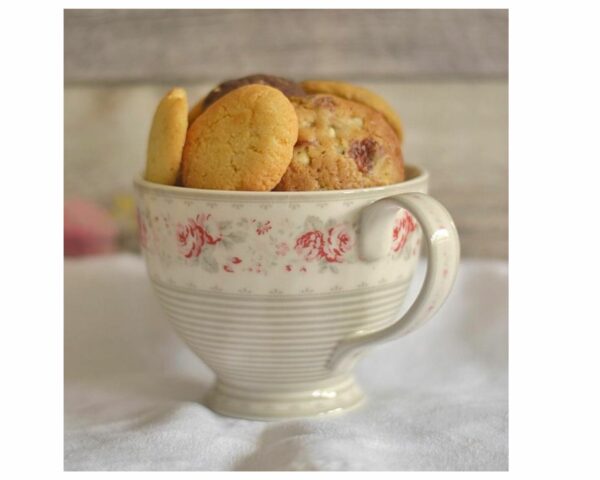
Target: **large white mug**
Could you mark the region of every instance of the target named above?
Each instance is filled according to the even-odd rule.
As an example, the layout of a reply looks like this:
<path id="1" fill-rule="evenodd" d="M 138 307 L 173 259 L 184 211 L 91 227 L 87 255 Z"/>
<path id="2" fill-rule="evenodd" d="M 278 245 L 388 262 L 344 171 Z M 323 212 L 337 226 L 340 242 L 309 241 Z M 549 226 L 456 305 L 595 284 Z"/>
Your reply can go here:
<path id="1" fill-rule="evenodd" d="M 148 182 L 139 177 L 135 180 L 141 245 L 151 282 L 170 321 L 183 340 L 217 375 L 217 381 L 206 401 L 212 409 L 226 415 L 255 419 L 287 418 L 345 411 L 360 404 L 364 398 L 351 373 L 358 356 L 368 347 L 409 333 L 432 317 L 448 296 L 456 275 L 459 258 L 459 240 L 452 218 L 442 205 L 427 194 L 428 174 L 421 169 L 407 166 L 407 180 L 394 185 L 363 189 L 310 192 L 233 192 L 165 186 Z M 422 239 L 426 245 L 428 262 L 426 278 L 418 296 L 405 315 L 398 317 L 418 260 Z"/>

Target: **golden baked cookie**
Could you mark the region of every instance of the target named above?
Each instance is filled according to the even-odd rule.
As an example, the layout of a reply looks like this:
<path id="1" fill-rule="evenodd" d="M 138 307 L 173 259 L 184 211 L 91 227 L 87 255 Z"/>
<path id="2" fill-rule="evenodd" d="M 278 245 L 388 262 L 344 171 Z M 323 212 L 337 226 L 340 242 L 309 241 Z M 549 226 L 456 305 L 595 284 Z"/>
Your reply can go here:
<path id="1" fill-rule="evenodd" d="M 298 120 L 293 106 L 283 93 L 273 87 L 262 85 L 248 85 L 234 90 L 221 98 L 205 110 L 189 128 L 183 152 L 183 184 L 187 187 L 227 190 L 267 191 L 273 189 L 281 179 L 291 160 L 298 133 Z"/>
<path id="2" fill-rule="evenodd" d="M 163 97 L 156 110 L 154 115 L 148 141 L 145 175 L 145 179 L 151 182 L 169 185 L 175 185 L 182 157 L 182 151 L 184 146 L 188 124 L 188 109 L 186 92 L 180 88 L 174 88 Z"/>
<path id="3" fill-rule="evenodd" d="M 401 120 L 390 105 L 382 98 L 376 94 L 365 88 L 347 83 L 335 81 L 307 80 L 300 84 L 305 91 L 310 94 L 332 94 L 342 98 L 366 105 L 382 113 L 398 135 L 400 142 L 403 142 L 403 130 Z"/>
<path id="4" fill-rule="evenodd" d="M 385 185 L 404 181 L 403 161 L 400 142 L 396 134 L 382 114 L 368 106 L 331 95 L 311 95 L 306 97 L 291 99 L 298 117 L 299 133 L 292 160 L 280 183 L 276 186 L 276 190 L 295 191 L 361 188 Z"/>

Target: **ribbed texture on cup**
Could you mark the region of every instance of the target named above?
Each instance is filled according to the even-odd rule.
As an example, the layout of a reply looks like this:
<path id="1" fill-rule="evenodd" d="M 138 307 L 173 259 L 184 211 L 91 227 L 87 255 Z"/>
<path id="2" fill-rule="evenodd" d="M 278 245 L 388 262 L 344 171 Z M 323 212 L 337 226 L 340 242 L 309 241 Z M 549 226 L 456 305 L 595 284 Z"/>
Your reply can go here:
<path id="1" fill-rule="evenodd" d="M 352 334 L 359 331 L 380 329 L 394 322 L 407 288 L 406 282 L 329 294 L 255 296 L 236 295 L 186 290 L 152 281 L 159 298 L 177 332 L 198 356 L 217 373 L 221 382 L 234 384 L 247 383 L 259 383 L 267 385 L 304 384 L 331 378 L 332 374 L 325 366 L 338 342 Z"/>

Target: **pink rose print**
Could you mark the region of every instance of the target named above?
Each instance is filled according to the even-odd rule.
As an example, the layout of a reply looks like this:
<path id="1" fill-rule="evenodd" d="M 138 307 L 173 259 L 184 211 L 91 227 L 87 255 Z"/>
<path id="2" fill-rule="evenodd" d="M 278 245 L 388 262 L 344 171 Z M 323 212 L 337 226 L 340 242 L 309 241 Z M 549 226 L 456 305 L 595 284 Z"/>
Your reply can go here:
<path id="1" fill-rule="evenodd" d="M 206 241 L 204 231 L 198 228 L 191 222 L 185 225 L 178 224 L 176 233 L 178 244 L 178 248 L 181 254 L 186 258 L 190 258 L 199 256 Z"/>
<path id="2" fill-rule="evenodd" d="M 401 251 L 405 244 L 409 236 L 416 228 L 416 224 L 413 218 L 409 213 L 405 211 L 401 218 L 397 218 L 393 230 L 393 238 L 392 249 L 395 253 Z"/>
<path id="3" fill-rule="evenodd" d="M 324 249 L 324 257 L 327 262 L 332 263 L 338 263 L 342 262 L 343 255 L 351 249 L 354 244 L 354 239 L 349 229 L 344 225 L 339 225 L 329 229 L 327 241 L 325 242 Z"/>
<path id="4" fill-rule="evenodd" d="M 214 245 L 221 241 L 222 237 L 218 231 L 218 227 L 210 219 L 211 215 L 202 214 L 193 219 L 189 219 L 187 225 L 178 224 L 176 233 L 179 251 L 185 258 L 199 257 L 205 244 Z"/>
<path id="5" fill-rule="evenodd" d="M 295 249 L 298 254 L 302 256 L 306 261 L 310 261 L 321 258 L 325 255 L 323 250 L 324 244 L 323 234 L 317 230 L 304 233 L 296 241 Z"/>
<path id="6" fill-rule="evenodd" d="M 223 265 L 223 270 L 229 273 L 234 273 L 235 271 L 234 265 L 240 265 L 238 264 L 242 263 L 242 259 L 236 256 L 237 257 L 234 257 L 230 258 L 229 262 Z"/>
<path id="7" fill-rule="evenodd" d="M 210 245 L 214 245 L 220 242 L 222 238 L 219 227 L 210 214 L 198 214 L 195 220 L 197 227 L 203 230 L 206 237 L 206 242 Z"/>
<path id="8" fill-rule="evenodd" d="M 284 256 L 288 253 L 289 249 L 289 245 L 285 242 L 281 242 L 276 245 L 276 252 L 275 250 L 276 255 L 280 256 Z"/>
<path id="9" fill-rule="evenodd" d="M 317 260 L 323 260 L 329 263 L 342 263 L 344 254 L 351 250 L 354 243 L 353 236 L 350 229 L 344 225 L 338 225 L 328 229 L 325 234 L 318 230 L 308 231 L 296 240 L 295 251 L 307 261 Z"/>
<path id="10" fill-rule="evenodd" d="M 263 235 L 270 231 L 272 228 L 271 222 L 269 221 L 268 221 L 264 223 L 259 223 L 257 228 L 256 229 L 256 233 L 259 235 Z"/>

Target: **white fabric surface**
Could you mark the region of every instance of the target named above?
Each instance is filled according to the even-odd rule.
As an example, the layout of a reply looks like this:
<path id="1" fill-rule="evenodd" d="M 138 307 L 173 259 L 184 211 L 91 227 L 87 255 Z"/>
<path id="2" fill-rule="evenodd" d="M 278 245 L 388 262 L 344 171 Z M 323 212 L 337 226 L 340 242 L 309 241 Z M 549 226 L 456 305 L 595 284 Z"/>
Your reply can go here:
<path id="1" fill-rule="evenodd" d="M 508 269 L 505 262 L 464 260 L 452 296 L 432 321 L 415 333 L 372 350 L 357 366 L 357 376 L 370 400 L 364 407 L 342 416 L 266 423 L 221 417 L 197 402 L 210 386 L 214 374 L 195 357 L 172 332 L 154 296 L 141 259 L 135 255 L 123 254 L 65 261 L 65 470 L 507 470 L 508 464 L 507 285 Z M 425 269 L 421 263 L 418 279 Z"/>

